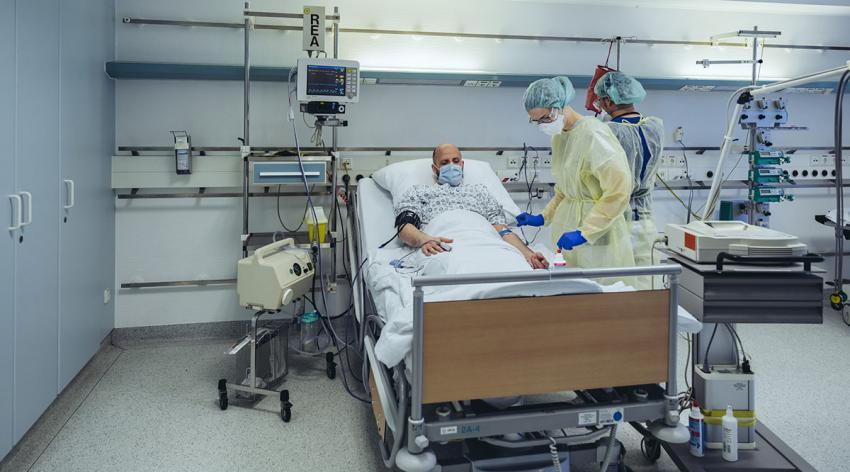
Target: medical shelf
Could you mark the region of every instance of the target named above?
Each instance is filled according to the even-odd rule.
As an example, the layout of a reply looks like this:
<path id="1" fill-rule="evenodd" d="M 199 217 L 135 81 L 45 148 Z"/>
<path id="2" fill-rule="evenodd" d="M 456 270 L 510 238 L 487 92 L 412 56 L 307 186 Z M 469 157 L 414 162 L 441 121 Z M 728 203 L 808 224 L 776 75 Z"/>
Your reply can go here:
<path id="1" fill-rule="evenodd" d="M 237 192 L 209 192 L 202 188 L 195 192 L 186 192 L 181 188 L 171 192 L 143 193 L 136 189 L 130 189 L 132 193 L 117 193 L 116 198 L 120 200 L 145 199 L 207 198 L 242 198 L 244 194 Z M 834 180 L 789 184 L 777 184 L 782 187 L 803 189 L 834 188 Z M 277 185 L 268 186 L 268 191 L 249 193 L 250 197 L 275 197 L 304 196 L 304 191 L 275 192 L 270 190 Z M 667 182 L 672 190 L 705 190 L 710 188 L 710 184 L 703 181 L 693 180 L 691 185 L 685 184 L 681 185 L 675 182 Z M 310 195 L 314 196 L 326 196 L 330 195 L 331 184 L 313 184 L 314 190 Z M 742 180 L 727 180 L 724 184 L 724 189 L 747 189 L 747 182 Z M 507 191 L 524 191 L 528 189 L 523 182 L 504 182 Z M 551 185 L 550 183 L 541 182 L 534 187 L 540 188 Z M 349 186 L 354 189 L 358 185 L 353 178 Z M 665 186 L 656 182 L 656 190 L 663 190 Z M 850 182 L 844 184 L 844 187 L 850 187 Z"/>
<path id="2" fill-rule="evenodd" d="M 278 240 L 292 237 L 295 241 L 295 247 L 302 249 L 310 249 L 315 246 L 325 249 L 329 249 L 334 246 L 329 242 L 319 244 L 311 243 L 307 231 L 300 231 L 299 232 L 278 234 Z M 248 235 L 247 240 L 243 243 L 243 247 L 250 248 L 255 248 L 271 244 L 274 240 L 274 233 L 270 232 L 253 232 Z M 336 240 L 337 234 L 332 232 L 330 235 L 333 240 Z"/>
<path id="3" fill-rule="evenodd" d="M 679 469 L 694 472 L 736 471 L 745 470 L 752 472 L 766 471 L 809 472 L 816 472 L 815 468 L 807 462 L 790 447 L 772 432 L 760 419 L 756 426 L 756 443 L 758 448 L 754 450 L 739 449 L 739 458 L 737 462 L 730 462 L 723 460 L 719 449 L 705 449 L 704 457 L 696 457 L 689 453 L 689 443 L 677 444 L 662 442 L 662 446 Z"/>
<path id="4" fill-rule="evenodd" d="M 784 265 L 760 265 L 728 263 L 721 266 L 717 263 L 696 263 L 666 248 L 658 251 L 668 256 L 669 260 L 681 265 L 679 304 L 703 323 L 738 323 L 757 324 L 768 323 L 821 324 L 823 319 L 823 280 L 821 276 L 826 271 L 814 265 L 808 271 L 803 263 Z"/>
<path id="5" fill-rule="evenodd" d="M 202 279 L 192 280 L 170 281 L 144 282 L 122 283 L 120 286 L 121 289 L 135 289 L 156 288 L 179 287 L 210 286 L 232 285 L 236 283 L 236 278 L 227 278 L 225 279 Z"/>
<path id="6" fill-rule="evenodd" d="M 245 76 L 243 65 L 110 61 L 105 64 L 106 74 L 113 79 L 186 80 L 234 81 L 243 81 Z M 413 72 L 361 70 L 361 79 L 380 85 L 384 84 L 399 85 L 435 85 L 462 86 L 468 82 L 498 82 L 500 87 L 526 87 L 532 82 L 545 75 L 535 75 L 500 73 L 487 74 L 475 73 Z M 751 84 L 747 81 L 712 79 L 663 78 L 638 77 L 645 88 L 651 90 L 680 90 L 685 87 L 713 87 L 713 91 L 732 91 Z M 287 82 L 291 69 L 287 67 L 262 67 L 251 65 L 251 81 Z M 576 88 L 587 88 L 592 76 L 584 75 L 569 75 L 570 79 Z M 806 85 L 811 88 L 835 88 L 837 82 L 819 82 Z"/>
<path id="7" fill-rule="evenodd" d="M 242 198 L 243 194 L 239 192 L 208 192 L 202 188 L 195 192 L 176 191 L 172 193 L 141 193 L 137 192 L 125 193 L 117 193 L 116 195 L 118 200 L 145 199 L 163 199 L 186 198 Z M 252 197 L 275 197 L 304 196 L 306 192 L 300 191 L 274 192 L 270 191 L 258 192 L 252 192 L 248 195 Z M 314 190 L 309 194 L 312 196 L 326 196 L 331 195 L 330 188 L 331 184 L 316 184 Z"/>
<path id="8" fill-rule="evenodd" d="M 431 153 L 434 147 L 410 146 L 337 146 L 337 152 L 382 152 L 389 156 L 394 152 L 425 152 Z M 538 147 L 530 148 L 503 146 L 460 146 L 460 150 L 466 152 L 486 152 L 490 151 L 498 153 L 512 151 L 516 152 L 531 151 L 550 152 L 550 147 Z M 118 152 L 129 152 L 136 157 L 144 157 L 143 153 L 165 153 L 169 155 L 173 152 L 173 146 L 144 146 L 124 145 L 118 147 Z M 295 153 L 295 148 L 283 146 L 276 146 L 256 147 L 252 146 L 253 155 L 266 155 L 270 153 Z M 777 146 L 776 149 L 781 149 L 792 155 L 798 151 L 833 151 L 835 146 L 793 146 L 785 147 Z M 193 146 L 192 150 L 199 153 L 214 152 L 223 152 L 238 153 L 241 148 L 234 146 Z M 700 153 L 710 151 L 719 151 L 719 146 L 687 146 L 685 147 L 675 147 L 677 151 L 692 151 Z M 316 147 L 301 147 L 303 155 L 318 155 L 324 149 Z M 842 150 L 850 150 L 850 146 L 844 146 Z M 205 157 L 202 155 L 194 157 Z"/>
<path id="9" fill-rule="evenodd" d="M 217 279 L 196 279 L 184 280 L 164 281 L 142 282 L 133 282 L 120 284 L 120 289 L 142 289 L 165 288 L 194 287 L 208 287 L 234 285 L 238 282 L 234 276 L 233 278 Z M 346 278 L 345 274 L 338 274 L 337 278 L 342 279 Z"/>

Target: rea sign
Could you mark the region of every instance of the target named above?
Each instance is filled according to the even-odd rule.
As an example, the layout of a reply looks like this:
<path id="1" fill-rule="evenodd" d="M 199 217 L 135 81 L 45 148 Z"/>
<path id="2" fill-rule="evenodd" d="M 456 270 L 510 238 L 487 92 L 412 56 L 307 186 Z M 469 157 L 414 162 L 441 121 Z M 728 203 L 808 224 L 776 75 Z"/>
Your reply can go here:
<path id="1" fill-rule="evenodd" d="M 320 6 L 306 6 L 303 10 L 303 49 L 306 51 L 316 51 L 325 52 L 325 8 Z"/>

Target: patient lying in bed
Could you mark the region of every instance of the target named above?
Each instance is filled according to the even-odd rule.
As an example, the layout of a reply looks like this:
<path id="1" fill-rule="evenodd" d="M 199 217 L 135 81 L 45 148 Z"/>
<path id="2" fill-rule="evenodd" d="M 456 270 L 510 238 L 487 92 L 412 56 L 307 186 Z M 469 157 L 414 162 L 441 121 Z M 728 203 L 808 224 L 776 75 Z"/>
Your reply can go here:
<path id="1" fill-rule="evenodd" d="M 425 256 L 433 256 L 451 249 L 453 244 L 463 245 L 463 241 L 457 241 L 442 234 L 429 234 L 422 229 L 428 229 L 431 222 L 445 213 L 453 211 L 463 211 L 477 215 L 466 215 L 470 220 L 483 219 L 492 227 L 492 236 L 497 236 L 510 245 L 534 269 L 548 268 L 549 263 L 543 255 L 528 248 L 523 241 L 507 228 L 503 209 L 501 205 L 489 192 L 486 186 L 480 184 L 464 185 L 463 180 L 463 159 L 457 146 L 450 144 L 443 144 L 434 149 L 432 168 L 435 175 L 435 183 L 431 185 L 415 185 L 405 193 L 395 211 L 399 237 L 409 246 L 419 248 Z"/>

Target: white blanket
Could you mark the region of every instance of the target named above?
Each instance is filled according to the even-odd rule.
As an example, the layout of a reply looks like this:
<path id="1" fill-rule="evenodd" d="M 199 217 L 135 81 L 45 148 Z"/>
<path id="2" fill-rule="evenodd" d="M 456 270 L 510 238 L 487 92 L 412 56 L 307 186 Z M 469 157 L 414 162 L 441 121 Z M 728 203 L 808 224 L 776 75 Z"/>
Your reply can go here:
<path id="1" fill-rule="evenodd" d="M 375 351 L 379 360 L 388 366 L 394 366 L 410 352 L 413 332 L 411 275 L 432 275 L 529 271 L 533 270 L 519 251 L 499 237 L 490 223 L 476 213 L 463 210 L 454 210 L 440 215 L 422 229 L 431 236 L 443 236 L 453 239 L 452 251 L 426 258 L 420 251 L 411 252 L 410 248 L 371 251 L 366 267 L 365 277 L 378 310 L 384 317 L 386 324 L 376 345 Z M 454 286 L 425 287 L 425 302 L 523 296 L 543 296 L 576 293 L 595 293 L 611 291 L 632 291 L 633 289 L 621 283 L 606 287 L 587 279 L 521 283 L 500 283 Z M 401 258 L 407 254 L 411 254 L 403 260 L 403 268 L 397 269 L 389 264 L 391 260 Z"/>

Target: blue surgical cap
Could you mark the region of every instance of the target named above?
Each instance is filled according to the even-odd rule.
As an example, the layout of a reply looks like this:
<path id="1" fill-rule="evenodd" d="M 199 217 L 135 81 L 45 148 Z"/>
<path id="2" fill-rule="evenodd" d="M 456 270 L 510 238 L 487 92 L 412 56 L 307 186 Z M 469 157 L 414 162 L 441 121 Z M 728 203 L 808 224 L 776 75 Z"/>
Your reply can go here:
<path id="1" fill-rule="evenodd" d="M 614 103 L 619 105 L 640 103 L 646 96 L 646 92 L 640 82 L 628 75 L 618 71 L 615 71 L 607 73 L 600 78 L 595 85 L 594 90 L 595 94 L 601 98 L 609 97 Z"/>
<path id="2" fill-rule="evenodd" d="M 572 101 L 575 96 L 575 90 L 568 77 L 561 76 L 550 78 L 546 78 L 537 80 L 530 84 L 524 93 L 523 98 L 525 109 L 528 111 L 534 108 L 562 108 Z"/>

